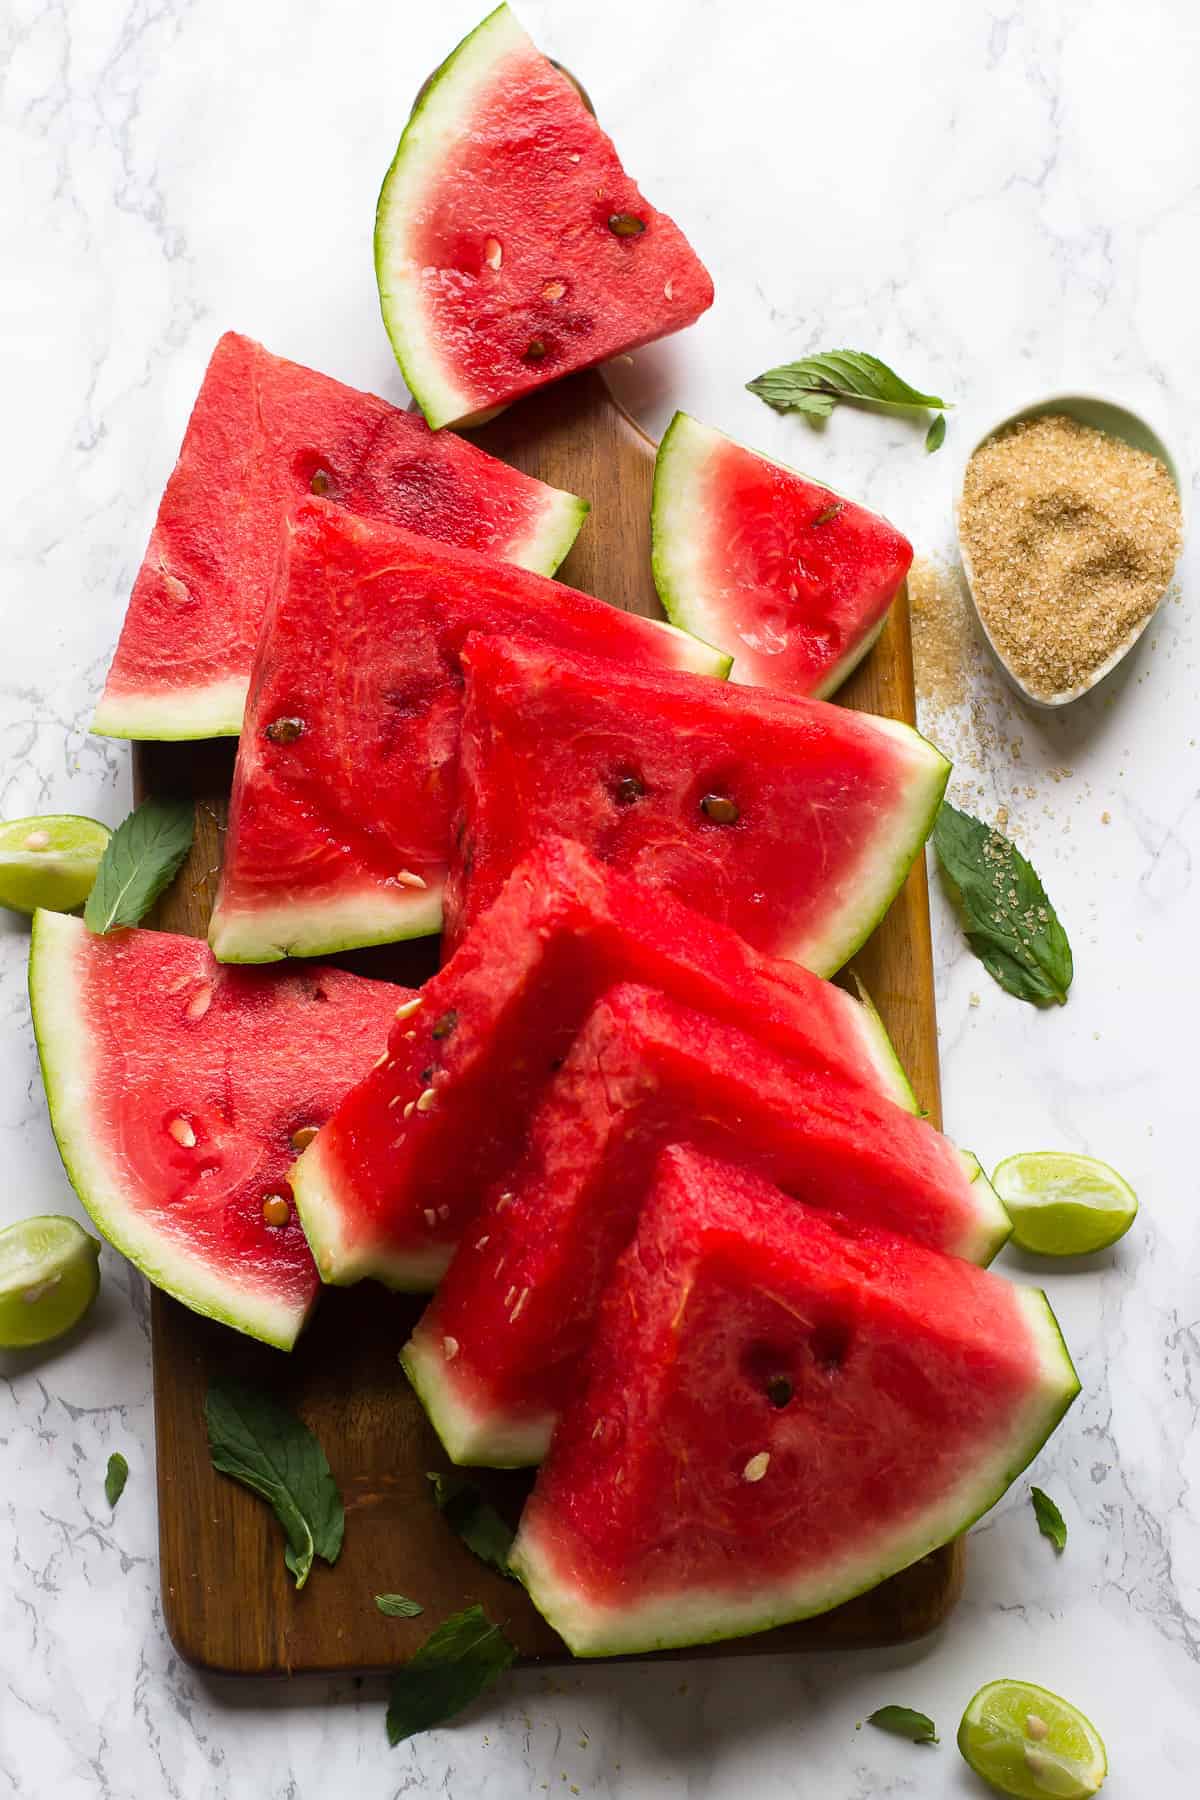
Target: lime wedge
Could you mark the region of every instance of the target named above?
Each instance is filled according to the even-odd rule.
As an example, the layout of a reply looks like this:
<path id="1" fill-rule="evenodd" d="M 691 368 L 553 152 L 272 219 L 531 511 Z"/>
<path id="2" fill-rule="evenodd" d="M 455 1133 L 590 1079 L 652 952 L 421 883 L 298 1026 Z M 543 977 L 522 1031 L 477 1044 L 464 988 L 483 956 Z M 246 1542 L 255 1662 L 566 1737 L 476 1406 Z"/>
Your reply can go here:
<path id="1" fill-rule="evenodd" d="M 76 816 L 56 815 L 21 819 L 0 824 L 0 907 L 31 914 L 39 908 L 63 912 L 73 911 L 85 902 L 94 882 L 101 857 L 111 834 L 107 827 L 91 819 Z"/>
<path id="2" fill-rule="evenodd" d="M 1102 1249 L 1114 1243 L 1130 1228 L 1139 1207 L 1135 1193 L 1117 1172 L 1099 1160 L 1075 1153 L 1050 1151 L 1018 1154 L 998 1164 L 992 1182 L 1013 1222 L 1012 1243 L 1022 1249 L 1050 1256 L 1075 1256 Z"/>
<path id="3" fill-rule="evenodd" d="M 0 1348 L 9 1349 L 41 1345 L 65 1334 L 87 1313 L 98 1293 L 100 1282 L 98 1259 L 100 1244 L 73 1219 L 59 1214 L 30 1217 L 0 1231 Z"/>
<path id="4" fill-rule="evenodd" d="M 1105 1746 L 1089 1720 L 1072 1705 L 1040 1686 L 1013 1680 L 997 1680 L 982 1687 L 968 1704 L 956 1736 L 959 1750 L 973 1771 L 998 1791 L 1014 1800 L 1088 1800 L 1100 1789 L 1108 1772 Z"/>

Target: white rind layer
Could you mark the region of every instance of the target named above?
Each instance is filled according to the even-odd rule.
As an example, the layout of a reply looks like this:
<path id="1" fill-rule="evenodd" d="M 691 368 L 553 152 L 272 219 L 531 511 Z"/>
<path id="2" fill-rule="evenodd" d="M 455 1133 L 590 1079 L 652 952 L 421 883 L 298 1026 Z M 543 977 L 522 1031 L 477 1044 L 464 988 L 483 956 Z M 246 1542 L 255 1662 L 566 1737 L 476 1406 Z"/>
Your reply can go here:
<path id="1" fill-rule="evenodd" d="M 922 1110 L 880 1015 L 862 981 L 854 975 L 858 998 L 856 1002 L 846 995 L 854 1012 L 847 1014 L 862 1042 L 865 1055 L 875 1071 L 877 1086 L 888 1098 L 908 1112 L 919 1115 Z"/>
<path id="2" fill-rule="evenodd" d="M 535 525 L 527 532 L 523 540 L 510 545 L 504 558 L 513 565 L 543 576 L 552 577 L 571 549 L 590 510 L 590 502 L 566 491 L 551 488 L 546 495 L 544 504 Z"/>
<path id="3" fill-rule="evenodd" d="M 974 1154 L 951 1146 L 961 1163 L 971 1190 L 971 1203 L 975 1211 L 975 1223 L 967 1236 L 954 1252 L 963 1259 L 987 1267 L 1012 1234 L 1012 1220 Z"/>
<path id="4" fill-rule="evenodd" d="M 907 1567 L 962 1532 L 998 1500 L 1052 1432 L 1078 1392 L 1079 1383 L 1046 1296 L 1037 1289 L 1014 1290 L 1036 1350 L 1040 1376 L 1020 1414 L 1004 1437 L 935 1505 L 871 1542 L 844 1553 L 832 1566 L 759 1588 L 706 1590 L 650 1595 L 640 1601 L 627 1585 L 618 1605 L 591 1605 L 572 1578 L 569 1561 L 523 1521 L 509 1562 L 539 1609 L 577 1657 L 629 1654 L 715 1641 L 761 1631 L 828 1611 Z"/>
<path id="5" fill-rule="evenodd" d="M 183 741 L 240 735 L 249 681 L 248 675 L 227 678 L 204 686 L 174 687 L 158 691 L 114 695 L 106 690 L 97 707 L 91 726 L 93 733 L 115 738 L 157 741 Z"/>
<path id="6" fill-rule="evenodd" d="M 451 1358 L 419 1327 L 401 1353 L 400 1360 L 448 1456 L 456 1465 L 504 1468 L 532 1467 L 544 1460 L 556 1420 L 555 1414 L 546 1414 L 537 1419 L 511 1419 L 500 1424 L 494 1412 L 480 1412 L 469 1405 L 454 1377 Z"/>
<path id="7" fill-rule="evenodd" d="M 454 1247 L 436 1243 L 423 1252 L 413 1251 L 400 1258 L 390 1252 L 385 1243 L 365 1235 L 353 1240 L 346 1232 L 347 1209 L 338 1196 L 339 1177 L 329 1166 L 328 1133 L 320 1133 L 290 1169 L 288 1178 L 308 1244 L 323 1284 L 343 1286 L 371 1278 L 399 1292 L 431 1293 L 446 1272 Z"/>
<path id="8" fill-rule="evenodd" d="M 218 960 L 227 963 L 261 964 L 293 957 L 325 956 L 356 948 L 433 935 L 442 929 L 442 880 L 421 889 L 399 888 L 394 891 L 378 886 L 360 888 L 324 902 L 287 903 L 256 909 L 235 908 L 223 903 L 220 892 L 210 921 L 209 944 Z"/>
<path id="9" fill-rule="evenodd" d="M 81 920 L 40 910 L 34 917 L 29 967 L 29 983 L 33 1020 L 52 1126 L 67 1174 L 79 1198 L 103 1236 L 142 1271 L 152 1283 L 196 1311 L 285 1350 L 292 1348 L 309 1309 L 244 1288 L 228 1273 L 218 1273 L 182 1242 L 172 1243 L 161 1221 L 151 1225 L 128 1193 L 120 1164 L 99 1141 L 92 1105 L 95 1046 L 84 1020 L 77 958 L 86 950 L 87 930 Z"/>
<path id="10" fill-rule="evenodd" d="M 419 263 L 406 250 L 408 221 L 420 215 L 423 191 L 462 136 L 464 128 L 495 79 L 497 67 L 507 55 L 531 52 L 531 42 L 506 6 L 501 5 L 464 39 L 432 76 L 416 102 L 382 186 L 377 207 L 374 245 L 377 281 L 385 326 L 406 382 L 432 428 L 467 423 L 480 409 L 480 397 L 457 380 L 438 350 L 426 316 Z"/>

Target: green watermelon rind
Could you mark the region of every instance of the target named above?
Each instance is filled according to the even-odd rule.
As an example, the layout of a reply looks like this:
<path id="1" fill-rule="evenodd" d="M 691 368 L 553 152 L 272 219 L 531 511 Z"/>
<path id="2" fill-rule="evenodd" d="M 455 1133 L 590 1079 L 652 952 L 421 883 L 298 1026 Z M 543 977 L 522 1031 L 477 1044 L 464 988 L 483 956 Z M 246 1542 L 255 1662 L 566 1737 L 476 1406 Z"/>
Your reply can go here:
<path id="1" fill-rule="evenodd" d="M 857 999 L 856 1025 L 867 1056 L 875 1072 L 880 1090 L 906 1111 L 919 1116 L 925 1116 L 882 1018 L 861 978 L 855 972 L 853 976 Z"/>
<path id="2" fill-rule="evenodd" d="M 394 897 L 380 886 L 369 886 L 322 902 L 292 903 L 256 908 L 222 906 L 220 893 L 210 921 L 209 946 L 218 961 L 229 964 L 264 964 L 285 959 L 328 956 L 351 950 L 435 935 L 442 929 L 443 881 L 438 880 L 421 889 L 397 889 Z"/>
<path id="3" fill-rule="evenodd" d="M 1048 1440 L 1081 1388 L 1055 1316 L 1043 1291 L 1020 1287 L 1015 1294 L 1038 1347 L 1040 1374 L 1024 1418 L 1006 1436 L 985 1467 L 974 1469 L 959 1489 L 890 1542 L 862 1549 L 855 1561 L 829 1573 L 824 1591 L 814 1592 L 811 1574 L 790 1595 L 781 1585 L 745 1598 L 717 1592 L 661 1595 L 642 1605 L 627 1591 L 619 1608 L 591 1608 L 554 1568 L 554 1561 L 523 1522 L 508 1563 L 539 1609 L 577 1658 L 630 1654 L 713 1642 L 756 1633 L 823 1613 L 867 1591 L 957 1537 L 993 1507 Z"/>
<path id="4" fill-rule="evenodd" d="M 529 40 L 506 5 L 500 5 L 466 36 L 431 76 L 418 97 L 383 182 L 377 205 L 374 239 L 375 270 L 384 325 L 406 383 L 432 429 L 480 424 L 500 408 L 478 411 L 468 392 L 456 384 L 417 326 L 421 310 L 412 297 L 397 292 L 388 266 L 394 261 L 414 209 L 414 194 L 426 172 L 441 165 L 442 144 L 457 140 L 471 100 L 488 83 L 497 61 L 504 53 L 527 45 Z"/>
<path id="5" fill-rule="evenodd" d="M 662 605 L 672 623 L 699 636 L 712 629 L 714 621 L 695 608 L 693 598 L 701 584 L 689 567 L 689 552 L 697 552 L 702 540 L 702 518 L 690 489 L 695 470 L 703 464 L 715 444 L 728 444 L 803 480 L 817 480 L 788 465 L 740 443 L 684 412 L 676 411 L 660 442 L 656 456 L 651 517 L 653 579 Z M 875 626 L 828 674 L 807 698 L 824 699 L 833 694 L 854 671 L 880 637 L 890 609 L 886 609 Z M 818 485 L 835 494 L 839 492 L 822 479 Z"/>
<path id="6" fill-rule="evenodd" d="M 249 676 L 228 677 L 183 693 L 176 689 L 160 692 L 130 692 L 117 696 L 106 694 L 96 708 L 90 728 L 93 734 L 116 739 L 164 741 L 180 741 L 239 736 L 249 684 Z"/>
<path id="7" fill-rule="evenodd" d="M 536 1419 L 512 1418 L 497 1434 L 494 1413 L 472 1409 L 457 1389 L 448 1372 L 450 1359 L 417 1332 L 400 1353 L 400 1362 L 446 1453 L 454 1465 L 510 1469 L 534 1467 L 544 1459 L 557 1418 L 552 1412 Z"/>
<path id="8" fill-rule="evenodd" d="M 977 1157 L 971 1152 L 954 1146 L 955 1153 L 961 1162 L 969 1185 L 977 1191 L 972 1196 L 975 1206 L 975 1221 L 970 1231 L 953 1250 L 953 1255 L 982 1267 L 988 1267 L 1012 1234 L 1012 1220 Z"/>
<path id="9" fill-rule="evenodd" d="M 343 1228 L 347 1216 L 357 1216 L 356 1195 L 349 1196 L 349 1206 L 331 1198 L 340 1188 L 337 1172 L 327 1166 L 328 1156 L 320 1133 L 289 1171 L 288 1179 L 308 1244 L 323 1284 L 346 1287 L 369 1277 L 397 1292 L 431 1293 L 445 1273 L 453 1254 L 452 1247 L 437 1243 L 425 1255 L 411 1250 L 401 1257 L 391 1255 L 383 1241 L 367 1237 L 352 1243 Z"/>
<path id="10" fill-rule="evenodd" d="M 534 526 L 523 540 L 515 541 L 508 546 L 502 559 L 531 573 L 552 577 L 571 550 L 591 509 L 590 502 L 565 490 L 550 488 L 545 504 Z"/>
<path id="11" fill-rule="evenodd" d="M 291 1350 L 310 1310 L 251 1292 L 217 1272 L 183 1246 L 168 1244 L 161 1229 L 152 1229 L 125 1196 L 120 1175 L 98 1145 L 89 1106 L 93 1046 L 77 1002 L 76 954 L 86 927 L 77 919 L 40 909 L 34 916 L 29 963 L 29 989 L 35 1035 L 54 1136 L 70 1183 L 100 1233 L 155 1285 L 193 1310 L 282 1350 Z"/>

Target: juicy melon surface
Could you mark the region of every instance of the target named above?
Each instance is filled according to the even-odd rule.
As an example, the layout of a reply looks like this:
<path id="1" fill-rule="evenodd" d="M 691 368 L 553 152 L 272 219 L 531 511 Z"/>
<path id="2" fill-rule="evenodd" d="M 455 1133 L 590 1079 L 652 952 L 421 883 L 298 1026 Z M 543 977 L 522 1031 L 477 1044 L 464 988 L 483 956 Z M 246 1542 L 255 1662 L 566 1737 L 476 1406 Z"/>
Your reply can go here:
<path id="1" fill-rule="evenodd" d="M 287 510 L 316 487 L 353 515 L 386 521 L 551 575 L 571 546 L 588 508 L 586 502 L 518 472 L 457 437 L 432 433 L 422 420 L 382 400 L 273 354 L 248 338 L 227 332 L 211 358 L 138 575 L 93 728 L 102 734 L 140 738 L 195 738 L 238 733 L 257 635 L 275 572 L 278 536 Z"/>
<path id="2" fill-rule="evenodd" d="M 40 911 L 35 920 L 30 967 L 33 1014 L 52 1124 L 71 1183 L 101 1232 L 157 1285 L 189 1306 L 282 1348 L 290 1348 L 318 1292 L 318 1277 L 287 1182 L 297 1132 L 323 1127 L 341 1096 L 377 1060 L 406 989 L 318 965 L 288 972 L 224 969 L 200 940 L 140 929 L 95 936 L 78 919 Z M 264 1222 L 263 1201 L 272 1194 L 286 1198 L 292 1211 L 283 1227 Z"/>
<path id="3" fill-rule="evenodd" d="M 673 1148 L 666 1153 L 636 1235 L 605 1292 L 585 1385 L 564 1416 L 521 1521 L 511 1564 L 576 1656 L 639 1651 L 739 1635 L 827 1610 L 929 1553 L 992 1505 L 1059 1422 L 1079 1386 L 1044 1294 L 874 1229 L 846 1230 L 737 1168 Z"/>
<path id="4" fill-rule="evenodd" d="M 466 422 L 570 371 L 595 364 L 688 325 L 713 303 L 713 283 L 678 227 L 644 199 L 573 83 L 535 48 L 506 6 L 500 6 L 458 46 L 420 93 L 379 197 L 375 243 L 376 269 L 384 321 L 406 380 L 431 426 Z"/>
<path id="5" fill-rule="evenodd" d="M 765 954 L 790 958 L 821 975 L 831 975 L 859 948 L 892 900 L 932 826 L 950 768 L 942 755 L 908 726 L 848 709 L 658 670 L 611 667 L 524 641 L 475 638 L 467 645 L 459 813 L 447 906 L 448 941 L 457 943 L 534 841 L 550 829 L 577 839 L 602 859 L 732 928 Z"/>
<path id="6" fill-rule="evenodd" d="M 657 455 L 652 519 L 654 575 L 660 598 L 672 621 L 728 651 L 735 658 L 730 678 L 795 695 L 825 698 L 842 683 L 874 642 L 912 561 L 912 544 L 885 520 L 801 474 L 744 447 L 683 413 L 676 414 L 663 438 Z"/>
<path id="7" fill-rule="evenodd" d="M 221 960 L 258 962 L 430 934 L 439 930 L 458 769 L 463 642 L 472 630 L 521 631 L 562 651 L 588 649 L 615 659 L 724 673 L 728 659 L 668 625 L 627 614 L 570 588 L 467 550 L 354 518 L 326 500 L 309 498 L 288 521 L 281 574 L 260 637 L 234 779 L 224 864 L 209 936 Z"/>
<path id="8" fill-rule="evenodd" d="M 464 1220 L 520 1153 L 530 1114 L 595 1000 L 615 981 L 641 981 L 715 1018 L 726 1018 L 780 1055 L 871 1088 L 914 1112 L 917 1105 L 881 1025 L 870 1008 L 797 966 L 761 957 L 733 933 L 596 862 L 578 844 L 547 838 L 522 862 L 449 962 L 421 990 L 420 1005 L 393 1025 L 386 1061 L 363 1077 L 292 1174 L 305 1225 L 324 1280 L 345 1283 L 370 1274 L 402 1287 L 431 1287 L 449 1260 Z M 416 1111 L 419 1096 L 432 1089 L 436 1102 Z"/>
<path id="9" fill-rule="evenodd" d="M 757 1170 L 799 1201 L 964 1258 L 987 1262 L 1010 1232 L 1007 1217 L 976 1163 L 927 1123 L 859 1085 L 784 1060 L 737 1030 L 642 988 L 619 985 L 596 1005 L 537 1110 L 526 1154 L 465 1228 L 453 1262 L 404 1352 L 404 1364 L 450 1455 L 459 1462 L 515 1466 L 541 1460 L 556 1418 L 580 1381 L 599 1301 L 615 1260 L 630 1239 L 661 1148 L 680 1139 Z"/>

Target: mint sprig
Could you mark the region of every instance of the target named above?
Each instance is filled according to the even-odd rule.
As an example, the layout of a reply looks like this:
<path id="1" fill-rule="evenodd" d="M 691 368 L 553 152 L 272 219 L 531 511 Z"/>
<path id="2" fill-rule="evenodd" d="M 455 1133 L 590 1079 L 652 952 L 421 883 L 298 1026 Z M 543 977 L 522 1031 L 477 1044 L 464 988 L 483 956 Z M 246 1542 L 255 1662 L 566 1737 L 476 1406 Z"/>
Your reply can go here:
<path id="1" fill-rule="evenodd" d="M 960 904 L 968 943 L 998 984 L 1015 997 L 1037 1005 L 1065 1004 L 1073 976 L 1073 958 L 1068 938 L 1035 870 L 1005 834 L 944 802 L 933 828 L 932 840 L 938 859 Z"/>
<path id="2" fill-rule="evenodd" d="M 508 1561 L 514 1537 L 513 1530 L 488 1501 L 474 1482 L 454 1472 L 427 1472 L 437 1507 L 466 1546 L 481 1560 L 512 1579 Z"/>
<path id="3" fill-rule="evenodd" d="M 815 354 L 767 371 L 747 384 L 749 390 L 779 412 L 797 411 L 814 421 L 828 416 L 839 403 L 848 402 L 891 413 L 907 414 L 919 410 L 944 411 L 951 403 L 912 387 L 880 359 L 870 354 L 845 349 Z M 927 449 L 936 449 L 941 437 L 932 442 L 927 438 Z"/>
<path id="4" fill-rule="evenodd" d="M 194 834 L 195 814 L 192 802 L 148 799 L 126 818 L 109 839 L 84 909 L 84 923 L 91 932 L 102 934 L 137 924 L 172 880 L 188 854 Z"/>
<path id="5" fill-rule="evenodd" d="M 882 1730 L 920 1744 L 937 1744 L 939 1740 L 934 1723 L 927 1715 L 909 1708 L 897 1705 L 888 1705 L 878 1709 L 870 1714 L 867 1722 Z"/>
<path id="6" fill-rule="evenodd" d="M 265 1394 L 246 1385 L 231 1381 L 211 1383 L 205 1402 L 210 1452 L 214 1467 L 261 1496 L 271 1505 L 287 1537 L 284 1558 L 298 1590 L 306 1584 L 316 1555 L 332 1565 L 343 1547 L 344 1517 L 342 1499 L 318 1440 L 305 1424 Z"/>
<path id="7" fill-rule="evenodd" d="M 447 1619 L 393 1678 L 386 1718 L 388 1741 L 393 1746 L 420 1732 L 441 1725 L 486 1691 L 512 1663 L 517 1652 L 498 1626 L 489 1621 L 480 1606 L 475 1605 Z"/>
<path id="8" fill-rule="evenodd" d="M 108 1459 L 104 1485 L 105 1496 L 110 1509 L 114 1510 L 125 1489 L 129 1471 L 127 1460 L 121 1452 L 113 1452 Z"/>
<path id="9" fill-rule="evenodd" d="M 1052 1542 L 1057 1553 L 1061 1554 L 1067 1542 L 1067 1526 L 1059 1508 L 1052 1498 L 1037 1486 L 1031 1486 L 1030 1497 L 1040 1533 Z"/>

